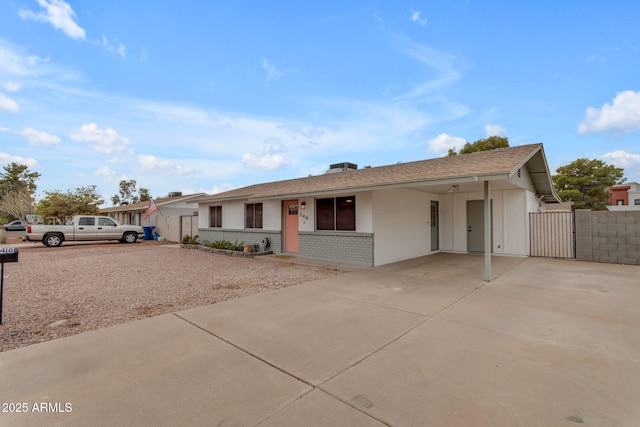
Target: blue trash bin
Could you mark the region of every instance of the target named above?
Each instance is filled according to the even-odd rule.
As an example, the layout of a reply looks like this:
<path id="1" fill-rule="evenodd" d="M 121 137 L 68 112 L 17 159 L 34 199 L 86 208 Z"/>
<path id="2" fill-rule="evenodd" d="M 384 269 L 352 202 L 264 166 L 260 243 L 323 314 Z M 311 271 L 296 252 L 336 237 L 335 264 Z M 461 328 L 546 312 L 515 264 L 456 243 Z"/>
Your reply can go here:
<path id="1" fill-rule="evenodd" d="M 153 240 L 153 237 L 152 232 L 154 228 L 155 230 L 155 226 L 143 226 L 144 234 L 143 240 Z"/>

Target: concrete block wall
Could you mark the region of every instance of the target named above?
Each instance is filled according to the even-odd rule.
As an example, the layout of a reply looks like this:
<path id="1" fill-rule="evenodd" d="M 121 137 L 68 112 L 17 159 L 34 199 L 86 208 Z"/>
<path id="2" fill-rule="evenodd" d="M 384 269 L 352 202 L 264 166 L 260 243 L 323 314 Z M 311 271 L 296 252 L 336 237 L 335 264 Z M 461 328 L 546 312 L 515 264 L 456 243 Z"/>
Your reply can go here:
<path id="1" fill-rule="evenodd" d="M 373 233 L 330 232 L 299 232 L 299 255 L 305 257 L 323 259 L 336 262 L 367 266 L 374 266 L 373 237 Z"/>
<path id="2" fill-rule="evenodd" d="M 621 264 L 640 265 L 640 211 L 602 211 L 576 210 L 576 260 Z"/>
<path id="3" fill-rule="evenodd" d="M 593 255 L 592 214 L 591 210 L 580 209 L 575 211 L 575 229 L 576 235 L 575 240 L 576 248 L 576 260 L 593 262 Z"/>

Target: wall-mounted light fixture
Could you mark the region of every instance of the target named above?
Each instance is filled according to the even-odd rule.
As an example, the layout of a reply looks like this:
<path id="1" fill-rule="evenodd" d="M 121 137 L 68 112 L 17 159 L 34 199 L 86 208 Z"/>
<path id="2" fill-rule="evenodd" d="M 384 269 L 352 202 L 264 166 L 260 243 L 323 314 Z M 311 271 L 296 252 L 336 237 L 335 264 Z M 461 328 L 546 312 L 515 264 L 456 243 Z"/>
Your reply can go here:
<path id="1" fill-rule="evenodd" d="M 302 210 L 306 209 L 306 203 L 304 200 L 302 203 L 301 201 L 300 207 Z"/>

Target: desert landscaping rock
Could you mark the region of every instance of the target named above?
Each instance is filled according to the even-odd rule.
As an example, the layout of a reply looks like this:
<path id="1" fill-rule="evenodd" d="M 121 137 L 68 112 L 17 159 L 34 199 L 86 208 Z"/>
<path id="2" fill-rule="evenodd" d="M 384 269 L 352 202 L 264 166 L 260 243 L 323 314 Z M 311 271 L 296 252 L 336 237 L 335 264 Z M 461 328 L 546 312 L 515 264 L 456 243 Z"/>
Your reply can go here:
<path id="1" fill-rule="evenodd" d="M 276 262 L 257 258 L 233 257 L 202 251 L 187 250 L 159 242 L 141 242 L 131 245 L 115 243 L 63 246 L 58 248 L 34 247 L 21 249 L 19 262 L 5 265 L 3 314 L 0 329 L 0 352 L 136 320 L 268 291 L 341 273 L 335 269 Z"/>

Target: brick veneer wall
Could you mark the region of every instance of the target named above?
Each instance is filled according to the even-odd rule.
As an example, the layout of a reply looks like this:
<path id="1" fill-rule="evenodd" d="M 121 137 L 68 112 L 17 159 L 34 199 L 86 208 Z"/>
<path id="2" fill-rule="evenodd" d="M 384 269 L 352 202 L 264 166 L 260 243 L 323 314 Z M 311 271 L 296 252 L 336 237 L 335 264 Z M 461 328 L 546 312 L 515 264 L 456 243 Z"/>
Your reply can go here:
<path id="1" fill-rule="evenodd" d="M 621 264 L 640 265 L 640 211 L 605 211 L 575 210 L 576 230 L 576 260 Z"/>
<path id="2" fill-rule="evenodd" d="M 327 260 L 336 262 L 368 266 L 373 266 L 374 262 L 373 245 L 373 233 L 337 232 L 299 232 L 300 255 L 302 256 Z"/>
<path id="3" fill-rule="evenodd" d="M 299 256 L 349 264 L 368 266 L 373 266 L 374 262 L 373 245 L 373 233 L 337 232 L 299 232 Z M 283 253 L 282 238 L 280 231 L 252 230 L 248 229 L 242 230 L 236 230 L 208 228 L 199 230 L 199 242 L 207 241 L 211 242 L 222 240 L 243 242 L 247 244 L 259 244 L 266 235 L 272 240 L 270 250 L 276 253 Z"/>

